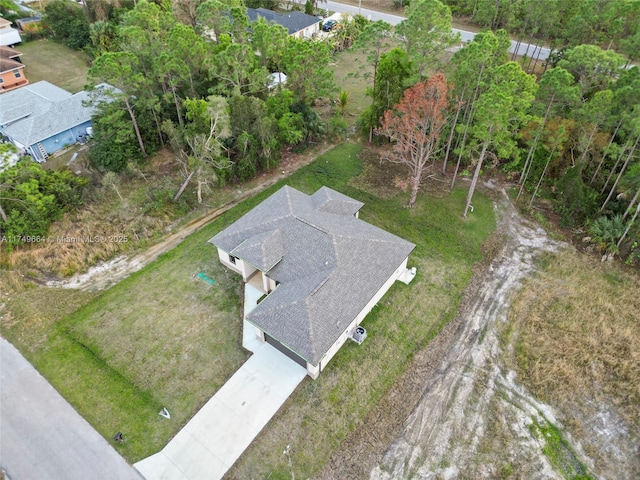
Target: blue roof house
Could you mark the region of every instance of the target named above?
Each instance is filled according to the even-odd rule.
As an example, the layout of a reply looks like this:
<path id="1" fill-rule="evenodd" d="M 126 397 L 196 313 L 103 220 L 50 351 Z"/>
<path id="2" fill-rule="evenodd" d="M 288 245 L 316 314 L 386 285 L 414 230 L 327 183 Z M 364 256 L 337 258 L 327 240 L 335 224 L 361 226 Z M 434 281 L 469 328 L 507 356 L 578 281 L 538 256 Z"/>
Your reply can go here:
<path id="1" fill-rule="evenodd" d="M 66 147 L 85 140 L 90 135 L 92 123 L 91 117 L 95 110 L 95 95 L 84 91 L 74 94 L 45 81 L 40 81 L 0 95 L 0 133 L 12 143 L 24 154 L 31 155 L 37 162 L 44 162 L 48 156 Z M 102 89 L 111 87 L 105 84 L 96 86 L 98 92 Z"/>

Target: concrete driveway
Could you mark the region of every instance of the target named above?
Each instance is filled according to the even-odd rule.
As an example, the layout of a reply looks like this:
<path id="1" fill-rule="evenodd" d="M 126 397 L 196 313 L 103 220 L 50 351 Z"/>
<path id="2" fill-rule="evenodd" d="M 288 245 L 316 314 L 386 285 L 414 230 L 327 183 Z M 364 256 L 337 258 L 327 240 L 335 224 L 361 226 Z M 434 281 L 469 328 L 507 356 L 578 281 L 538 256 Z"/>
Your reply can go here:
<path id="1" fill-rule="evenodd" d="M 243 343 L 253 354 L 168 444 L 158 453 L 135 464 L 136 469 L 148 480 L 214 480 L 222 477 L 279 409 L 307 374 L 305 369 L 267 343 L 260 342 L 255 337 L 255 329 L 245 322 Z M 262 294 L 249 285 L 245 285 L 245 315 Z"/>
<path id="2" fill-rule="evenodd" d="M 107 441 L 84 420 L 71 406 L 27 361 L 5 338 L 0 340 L 0 464 L 12 480 L 30 479 L 47 480 L 101 480 L 108 478 L 127 480 L 141 480 L 140 476 L 113 448 Z"/>

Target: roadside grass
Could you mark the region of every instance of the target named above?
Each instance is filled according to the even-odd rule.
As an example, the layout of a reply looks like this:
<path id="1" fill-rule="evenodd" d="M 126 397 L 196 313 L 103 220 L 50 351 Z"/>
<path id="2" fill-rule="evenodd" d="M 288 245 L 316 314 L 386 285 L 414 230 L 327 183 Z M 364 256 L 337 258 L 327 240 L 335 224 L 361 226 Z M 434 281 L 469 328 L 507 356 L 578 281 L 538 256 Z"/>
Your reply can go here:
<path id="1" fill-rule="evenodd" d="M 84 86 L 88 83 L 89 58 L 85 53 L 74 50 L 53 41 L 44 39 L 23 43 L 16 49 L 22 53 L 21 60 L 25 65 L 25 74 L 30 83 L 45 80 L 72 93 L 76 93 L 83 90 Z"/>
<path id="2" fill-rule="evenodd" d="M 317 474 L 348 433 L 362 426 L 365 418 L 396 379 L 407 367 L 414 354 L 426 345 L 456 314 L 465 288 L 471 276 L 472 265 L 482 259 L 481 245 L 494 229 L 495 223 L 490 200 L 480 195 L 475 202 L 477 216 L 467 221 L 462 221 L 460 212 L 464 204 L 465 190 L 454 190 L 451 195 L 437 198 L 420 193 L 416 209 L 405 208 L 409 193 L 400 192 L 393 196 L 379 195 L 375 184 L 354 177 L 340 191 L 364 202 L 360 218 L 403 237 L 417 244 L 408 265 L 417 267 L 417 276 L 409 286 L 396 283 L 362 323 L 369 335 L 361 347 L 351 342 L 344 345 L 317 380 L 303 382 L 274 419 L 270 422 L 229 472 L 229 478 L 270 478 L 274 479 L 307 478 Z M 361 176 L 372 169 L 366 162 Z M 282 453 L 288 444 L 291 448 L 286 456 Z M 378 161 L 367 155 L 368 163 Z M 363 186 L 366 190 L 355 188 L 353 184 Z"/>
<path id="3" fill-rule="evenodd" d="M 305 380 L 278 415 L 248 450 L 231 473 L 239 478 L 262 478 L 275 469 L 273 478 L 289 478 L 288 465 L 278 460 L 287 443 L 292 445 L 291 458 L 297 476 L 306 477 L 318 471 L 347 434 L 359 425 L 411 359 L 455 315 L 473 263 L 481 259 L 480 246 L 495 226 L 490 201 L 480 195 L 476 201 L 478 215 L 471 221 L 462 221 L 460 214 L 464 199 L 463 190 L 439 199 L 420 194 L 417 209 L 404 209 L 406 193 L 385 199 L 379 198 L 374 189 L 366 191 L 349 186 L 350 179 L 361 174 L 360 145 L 344 144 L 319 157 L 315 162 L 234 208 L 137 273 L 99 294 L 41 287 L 15 288 L 2 308 L 1 331 L 108 441 L 120 430 L 127 440 L 113 446 L 132 463 L 158 451 L 242 364 L 248 355 L 241 347 L 241 278 L 222 268 L 208 239 L 286 183 L 309 194 L 324 184 L 366 202 L 360 217 L 418 244 L 409 264 L 418 268 L 418 275 L 410 286 L 396 284 L 364 321 L 370 336 L 362 346 L 347 343 L 317 381 Z M 202 271 L 216 281 L 213 287 L 196 277 Z M 157 414 L 165 406 L 173 417 L 168 421 Z M 35 293 L 42 293 L 40 302 L 32 302 Z M 18 281 L 7 276 L 7 283 Z"/>

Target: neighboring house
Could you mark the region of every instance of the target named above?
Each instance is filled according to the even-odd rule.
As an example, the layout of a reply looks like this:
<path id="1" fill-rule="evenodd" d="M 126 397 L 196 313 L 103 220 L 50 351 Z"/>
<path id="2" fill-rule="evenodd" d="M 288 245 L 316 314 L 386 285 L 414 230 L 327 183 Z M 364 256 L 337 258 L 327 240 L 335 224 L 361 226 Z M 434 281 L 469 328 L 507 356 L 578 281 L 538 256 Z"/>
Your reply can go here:
<path id="1" fill-rule="evenodd" d="M 71 93 L 46 81 L 40 81 L 0 95 L 0 133 L 16 146 L 24 154 L 30 154 L 37 162 L 43 162 L 50 155 L 68 146 L 86 140 L 92 124 L 91 117 L 95 109 L 94 105 L 88 105 L 94 98 L 87 92 Z M 96 86 L 99 95 L 100 89 L 113 88 L 105 84 Z"/>
<path id="2" fill-rule="evenodd" d="M 283 14 L 280 14 L 270 10 L 262 8 L 255 9 L 247 8 L 247 14 L 251 22 L 256 21 L 260 16 L 267 21 L 281 25 L 287 29 L 289 34 L 301 38 L 310 38 L 319 31 L 320 18 L 316 17 L 298 11 L 294 11 Z"/>
<path id="3" fill-rule="evenodd" d="M 406 272 L 408 257 L 415 245 L 359 219 L 358 214 L 362 203 L 324 186 L 309 196 L 286 185 L 209 241 L 217 247 L 220 261 L 227 267 L 241 274 L 244 281 L 257 288 L 267 295 L 244 319 L 255 327 L 258 338 L 271 344 L 307 369 L 308 375 L 315 379 L 364 318 L 398 278 Z"/>
<path id="4" fill-rule="evenodd" d="M 20 35 L 17 29 L 11 27 L 11 22 L 3 18 L 0 18 L 0 46 L 13 46 L 22 42 Z"/>
<path id="5" fill-rule="evenodd" d="M 27 33 L 37 33 L 41 31 L 41 20 L 42 20 L 40 16 L 33 16 L 31 17 L 27 17 L 15 20 L 16 24 L 21 31 Z"/>
<path id="6" fill-rule="evenodd" d="M 7 46 L 0 46 L 0 93 L 2 93 L 28 84 L 29 83 L 24 73 L 24 66 L 19 60 L 21 53 Z"/>

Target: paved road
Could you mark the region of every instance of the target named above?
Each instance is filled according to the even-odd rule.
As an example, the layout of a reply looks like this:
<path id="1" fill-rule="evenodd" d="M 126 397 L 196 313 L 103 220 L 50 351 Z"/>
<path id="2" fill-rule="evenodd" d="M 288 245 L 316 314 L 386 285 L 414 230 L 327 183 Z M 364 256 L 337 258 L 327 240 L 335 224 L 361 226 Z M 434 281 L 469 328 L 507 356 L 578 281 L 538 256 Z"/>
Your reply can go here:
<path id="1" fill-rule="evenodd" d="M 103 480 L 107 478 L 122 480 L 142 480 L 140 476 L 73 408 L 26 360 L 5 338 L 0 340 L 0 464 L 12 480 L 61 480 Z"/>
<path id="2" fill-rule="evenodd" d="M 321 8 L 325 8 L 332 11 L 344 13 L 349 13 L 354 15 L 359 13 L 364 16 L 373 21 L 382 20 L 392 25 L 396 25 L 405 19 L 403 16 L 394 15 L 386 13 L 358 7 L 329 0 L 320 4 Z M 518 55 L 522 55 L 527 54 L 527 56 L 537 55 L 539 47 L 535 45 L 531 45 L 523 44 L 518 47 L 515 41 L 511 41 L 511 46 L 509 52 L 513 53 L 517 46 L 518 48 Z M 467 31 L 456 29 L 452 30 L 460 35 L 462 42 L 471 42 L 475 36 L 474 32 Z M 546 60 L 551 52 L 548 48 L 542 47 L 539 57 L 540 60 Z"/>

